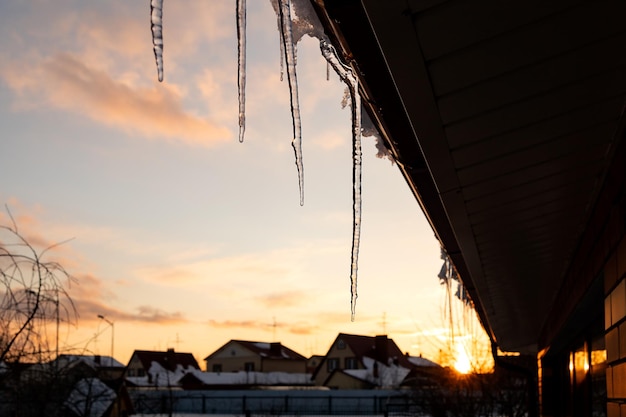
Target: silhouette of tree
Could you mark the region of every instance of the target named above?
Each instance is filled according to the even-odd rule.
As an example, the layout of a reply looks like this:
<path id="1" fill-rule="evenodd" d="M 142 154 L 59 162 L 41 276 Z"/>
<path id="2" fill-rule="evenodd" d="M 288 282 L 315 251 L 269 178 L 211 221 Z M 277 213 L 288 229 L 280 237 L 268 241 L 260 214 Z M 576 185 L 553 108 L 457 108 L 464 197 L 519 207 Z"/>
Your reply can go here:
<path id="1" fill-rule="evenodd" d="M 64 285 L 72 280 L 70 276 L 59 262 L 45 260 L 46 254 L 60 244 L 55 244 L 38 251 L 20 232 L 15 221 L 7 208 L 12 225 L 0 225 L 0 363 L 31 362 L 42 362 L 58 355 L 59 343 L 58 339 L 60 322 L 69 323 L 76 315 L 76 311 Z"/>

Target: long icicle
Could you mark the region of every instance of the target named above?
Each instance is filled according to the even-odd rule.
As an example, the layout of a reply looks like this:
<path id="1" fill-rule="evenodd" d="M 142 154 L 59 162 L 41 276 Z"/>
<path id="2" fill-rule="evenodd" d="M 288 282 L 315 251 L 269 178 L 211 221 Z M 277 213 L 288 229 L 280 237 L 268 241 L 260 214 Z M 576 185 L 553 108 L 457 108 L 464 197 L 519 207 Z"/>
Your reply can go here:
<path id="1" fill-rule="evenodd" d="M 300 206 L 304 205 L 304 175 L 302 149 L 301 126 L 300 110 L 299 105 L 297 76 L 296 71 L 296 46 L 294 43 L 291 22 L 291 11 L 290 0 L 279 0 L 279 11 L 281 23 L 282 37 L 283 41 L 288 83 L 290 92 L 290 99 L 292 116 L 293 134 L 292 146 L 295 153 L 296 164 L 298 172 L 298 177 L 300 196 Z"/>
<path id="2" fill-rule="evenodd" d="M 362 201 L 361 196 L 362 157 L 361 140 L 361 100 L 359 92 L 358 81 L 351 67 L 348 66 L 341 62 L 334 47 L 324 39 L 320 39 L 320 48 L 323 56 L 332 67 L 349 89 L 351 102 L 353 159 L 353 231 L 351 261 L 350 285 L 351 289 L 351 321 L 355 320 L 357 293 L 357 283 L 358 261 L 360 242 Z"/>
<path id="3" fill-rule="evenodd" d="M 239 112 L 239 142 L 243 142 L 245 130 L 245 96 L 246 74 L 246 0 L 236 0 L 237 26 L 238 48 L 238 90 Z"/>
<path id="4" fill-rule="evenodd" d="M 151 0 L 151 27 L 153 46 L 157 69 L 159 83 L 163 81 L 163 75 L 164 71 L 163 66 L 163 48 L 162 17 L 163 0 Z"/>
<path id="5" fill-rule="evenodd" d="M 285 46 L 282 25 L 282 14 L 280 11 L 280 4 L 279 6 L 279 11 L 277 15 L 279 34 L 279 41 L 280 51 L 279 55 L 280 59 L 279 63 L 280 67 L 280 81 L 282 82 L 284 79 L 284 68 L 285 50 Z"/>

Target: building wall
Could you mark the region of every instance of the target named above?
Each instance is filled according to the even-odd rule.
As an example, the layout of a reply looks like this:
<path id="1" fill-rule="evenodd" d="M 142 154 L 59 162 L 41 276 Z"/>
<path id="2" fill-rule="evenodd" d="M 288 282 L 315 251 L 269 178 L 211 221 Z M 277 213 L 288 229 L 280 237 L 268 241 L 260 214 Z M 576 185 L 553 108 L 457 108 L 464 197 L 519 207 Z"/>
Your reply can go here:
<path id="1" fill-rule="evenodd" d="M 626 141 L 622 140 L 617 148 L 603 185 L 575 251 L 539 340 L 539 394 L 540 412 L 545 417 L 602 416 L 606 413 L 609 417 L 626 416 L 626 281 L 626 184 Z"/>
<path id="2" fill-rule="evenodd" d="M 605 288 L 606 292 L 604 301 L 605 311 L 605 327 L 606 333 L 605 337 L 607 361 L 608 365 L 606 370 L 607 390 L 607 413 L 608 417 L 626 416 L 626 376 L 626 238 L 622 238 L 617 250 L 613 254 L 605 266 Z"/>
<path id="3" fill-rule="evenodd" d="M 274 359 L 261 356 L 255 352 L 253 352 L 236 342 L 231 342 L 206 359 L 206 372 L 216 372 L 216 365 L 220 368 L 219 372 L 233 372 L 244 371 L 267 372 L 281 372 L 302 373 L 306 373 L 306 358 L 300 361 L 291 359 Z"/>
<path id="4" fill-rule="evenodd" d="M 299 360 L 291 359 L 282 359 L 262 358 L 262 369 L 259 369 L 259 371 L 264 372 L 276 372 L 299 373 L 306 373 L 307 368 L 306 365 L 307 362 L 306 359 Z"/>
<path id="5" fill-rule="evenodd" d="M 231 342 L 210 357 L 206 359 L 206 372 L 235 372 L 248 370 L 251 371 L 260 371 L 261 367 L 261 360 L 258 355 L 235 342 Z"/>
<path id="6" fill-rule="evenodd" d="M 146 371 L 143 366 L 137 355 L 133 354 L 127 366 L 126 372 L 126 376 L 133 377 L 144 376 Z"/>
<path id="7" fill-rule="evenodd" d="M 355 358 L 355 353 L 350 348 L 341 338 L 337 338 L 329 350 L 319 370 L 315 376 L 315 385 L 323 385 L 325 380 L 329 376 L 333 369 L 329 368 L 329 361 L 336 361 L 337 365 L 337 369 L 346 369 L 346 358 Z M 353 367 L 353 369 L 362 369 L 361 365 L 357 360 L 358 365 L 357 367 Z"/>
<path id="8" fill-rule="evenodd" d="M 356 389 L 369 389 L 373 386 L 366 382 L 349 376 L 341 372 L 336 372 L 328 379 L 326 386 L 335 389 L 345 390 Z"/>

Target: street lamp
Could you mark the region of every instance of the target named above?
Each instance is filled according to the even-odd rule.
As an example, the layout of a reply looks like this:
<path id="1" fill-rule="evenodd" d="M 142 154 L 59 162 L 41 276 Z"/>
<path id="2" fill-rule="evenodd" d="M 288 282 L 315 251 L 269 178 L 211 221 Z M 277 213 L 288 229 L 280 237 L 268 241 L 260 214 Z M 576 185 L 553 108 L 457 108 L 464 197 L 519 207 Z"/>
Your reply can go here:
<path id="1" fill-rule="evenodd" d="M 110 366 L 113 366 L 114 350 L 114 322 L 113 322 L 109 320 L 103 315 L 99 314 L 97 317 L 102 320 L 104 321 L 111 326 L 111 361 Z"/>

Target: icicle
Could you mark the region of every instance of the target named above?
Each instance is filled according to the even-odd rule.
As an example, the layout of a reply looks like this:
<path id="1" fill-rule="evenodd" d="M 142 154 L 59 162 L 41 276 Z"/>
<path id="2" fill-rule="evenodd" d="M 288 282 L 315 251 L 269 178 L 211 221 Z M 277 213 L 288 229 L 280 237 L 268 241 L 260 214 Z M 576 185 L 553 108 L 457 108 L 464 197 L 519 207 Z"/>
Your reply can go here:
<path id="1" fill-rule="evenodd" d="M 163 81 L 163 47 L 162 20 L 162 16 L 163 0 L 151 0 L 151 26 L 153 46 L 157 69 L 159 83 Z"/>
<path id="2" fill-rule="evenodd" d="M 246 0 L 236 0 L 237 23 L 238 51 L 238 89 L 239 111 L 239 141 L 243 143 L 245 128 L 245 96 L 246 74 L 246 4 Z"/>
<path id="3" fill-rule="evenodd" d="M 359 94 L 358 81 L 352 69 L 339 60 L 336 51 L 332 45 L 322 38 L 320 41 L 320 48 L 323 56 L 332 67 L 346 85 L 350 92 L 352 116 L 353 169 L 353 230 L 350 283 L 351 283 L 351 318 L 354 322 L 357 296 L 357 280 L 358 260 L 360 241 L 361 219 L 361 175 L 362 161 L 361 157 L 362 153 L 361 148 L 361 99 Z"/>
<path id="4" fill-rule="evenodd" d="M 294 137 L 292 143 L 295 154 L 298 176 L 300 196 L 300 206 L 304 205 L 304 177 L 302 151 L 301 124 L 298 93 L 298 87 L 296 69 L 296 45 L 293 39 L 291 15 L 290 0 L 279 0 L 279 15 L 281 23 L 281 36 L 283 40 L 285 60 L 287 68 L 287 75 L 290 93 L 290 98 L 292 114 L 293 132 Z"/>
<path id="5" fill-rule="evenodd" d="M 277 15 L 279 34 L 280 54 L 280 81 L 282 82 L 284 79 L 284 60 L 285 52 L 284 39 L 282 27 L 281 15 L 280 11 L 278 11 Z"/>

